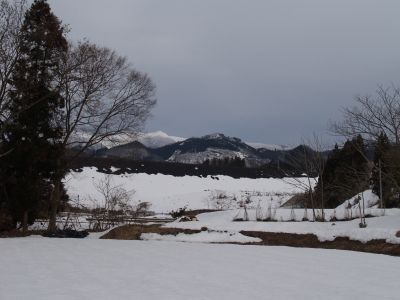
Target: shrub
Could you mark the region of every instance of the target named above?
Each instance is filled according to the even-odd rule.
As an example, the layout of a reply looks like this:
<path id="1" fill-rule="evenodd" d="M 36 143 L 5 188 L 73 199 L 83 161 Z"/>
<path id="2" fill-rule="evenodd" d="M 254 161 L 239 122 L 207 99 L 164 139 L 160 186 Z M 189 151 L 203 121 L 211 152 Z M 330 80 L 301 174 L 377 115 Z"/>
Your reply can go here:
<path id="1" fill-rule="evenodd" d="M 182 207 L 184 208 L 179 208 L 178 210 L 169 212 L 169 215 L 171 215 L 171 217 L 175 219 L 183 216 L 186 212 L 187 206 Z"/>
<path id="2" fill-rule="evenodd" d="M 232 207 L 236 201 L 235 202 L 236 196 L 232 197 L 227 195 L 226 191 L 220 190 L 213 190 L 212 192 L 211 190 L 211 195 L 202 199 L 202 201 L 208 208 L 212 208 L 218 210 L 226 210 L 232 208 Z"/>

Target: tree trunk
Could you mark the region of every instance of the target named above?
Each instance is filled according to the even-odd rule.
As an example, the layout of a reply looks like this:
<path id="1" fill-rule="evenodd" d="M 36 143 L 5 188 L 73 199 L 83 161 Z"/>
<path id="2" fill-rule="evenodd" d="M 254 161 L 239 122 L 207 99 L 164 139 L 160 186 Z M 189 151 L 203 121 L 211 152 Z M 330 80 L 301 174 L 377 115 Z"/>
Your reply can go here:
<path id="1" fill-rule="evenodd" d="M 322 176 L 322 172 L 320 172 L 321 176 L 320 174 L 321 180 L 321 201 L 322 217 L 324 221 L 325 219 L 324 204 L 324 194 L 323 190 L 324 188 Z"/>
<path id="2" fill-rule="evenodd" d="M 28 229 L 28 211 L 26 210 L 24 211 L 23 222 L 23 233 L 27 233 Z"/>

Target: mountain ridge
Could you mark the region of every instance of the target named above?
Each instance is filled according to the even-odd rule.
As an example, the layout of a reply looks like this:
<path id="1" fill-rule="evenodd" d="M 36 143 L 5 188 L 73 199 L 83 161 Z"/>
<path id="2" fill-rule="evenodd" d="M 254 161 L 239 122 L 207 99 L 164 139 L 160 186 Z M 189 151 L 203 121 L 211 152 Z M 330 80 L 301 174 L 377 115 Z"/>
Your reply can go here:
<path id="1" fill-rule="evenodd" d="M 189 139 L 181 137 L 171 136 L 167 134 L 162 131 L 157 131 L 150 133 L 141 133 L 138 141 L 150 148 L 156 148 L 183 141 Z M 243 142 L 256 149 L 263 148 L 271 150 L 288 150 L 292 147 L 281 145 L 267 144 L 263 143 L 247 142 Z M 202 137 L 213 135 L 211 134 Z M 217 132 L 213 134 L 218 134 Z"/>
<path id="2" fill-rule="evenodd" d="M 143 135 L 135 141 L 130 143 L 120 145 L 110 148 L 104 148 L 97 151 L 98 157 L 108 157 L 138 160 L 163 161 L 190 164 L 202 164 L 207 161 L 219 160 L 228 158 L 230 159 L 239 158 L 244 160 L 246 167 L 259 167 L 285 156 L 283 150 L 260 148 L 255 148 L 242 141 L 241 139 L 227 136 L 221 133 L 216 133 L 210 134 L 200 137 L 187 138 L 171 137 L 160 131 Z M 154 146 L 166 143 L 166 145 L 159 147 Z"/>

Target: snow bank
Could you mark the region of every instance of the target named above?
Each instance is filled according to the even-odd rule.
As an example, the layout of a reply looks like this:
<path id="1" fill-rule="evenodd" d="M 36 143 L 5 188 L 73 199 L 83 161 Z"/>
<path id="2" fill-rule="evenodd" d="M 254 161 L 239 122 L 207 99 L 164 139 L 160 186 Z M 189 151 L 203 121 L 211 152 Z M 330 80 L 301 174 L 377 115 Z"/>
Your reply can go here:
<path id="1" fill-rule="evenodd" d="M 175 236 L 173 235 L 161 235 L 154 233 L 145 233 L 141 235 L 141 239 L 146 240 L 171 241 L 183 242 L 202 243 L 244 243 L 261 242 L 262 240 L 258 238 L 254 238 L 245 236 L 239 233 L 233 231 L 229 232 L 213 232 L 204 231 L 194 234 L 188 234 L 180 233 Z"/>
<path id="2" fill-rule="evenodd" d="M 360 203 L 362 209 L 363 205 L 362 199 L 364 199 L 364 202 L 365 208 L 370 208 L 378 205 L 379 203 L 379 197 L 372 192 L 372 190 L 368 189 L 370 190 L 367 190 L 362 193 L 356 195 L 346 201 L 342 204 L 337 207 L 339 209 L 343 209 L 347 207 L 354 209 L 358 209 L 358 204 Z"/>

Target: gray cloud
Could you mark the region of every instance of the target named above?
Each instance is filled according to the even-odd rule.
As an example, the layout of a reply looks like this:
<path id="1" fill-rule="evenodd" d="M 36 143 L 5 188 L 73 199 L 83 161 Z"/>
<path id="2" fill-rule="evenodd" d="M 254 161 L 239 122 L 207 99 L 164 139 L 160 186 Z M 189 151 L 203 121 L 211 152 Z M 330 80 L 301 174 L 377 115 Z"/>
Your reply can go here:
<path id="1" fill-rule="evenodd" d="M 218 132 L 238 137 L 245 141 L 284 144 L 298 143 L 302 134 L 315 132 L 324 134 L 328 119 L 340 120 L 339 106 L 353 105 L 353 94 L 374 94 L 378 83 L 387 86 L 400 84 L 399 63 L 400 44 L 398 37 L 400 1 L 319 1 L 252 1 L 220 0 L 198 1 L 70 0 L 66 1 L 48 0 L 55 14 L 65 23 L 70 24 L 71 31 L 69 37 L 74 40 L 86 37 L 93 42 L 113 48 L 121 55 L 126 55 L 140 71 L 147 72 L 157 85 L 159 103 L 147 125 L 148 131 L 162 130 L 171 135 L 186 137 Z"/>

